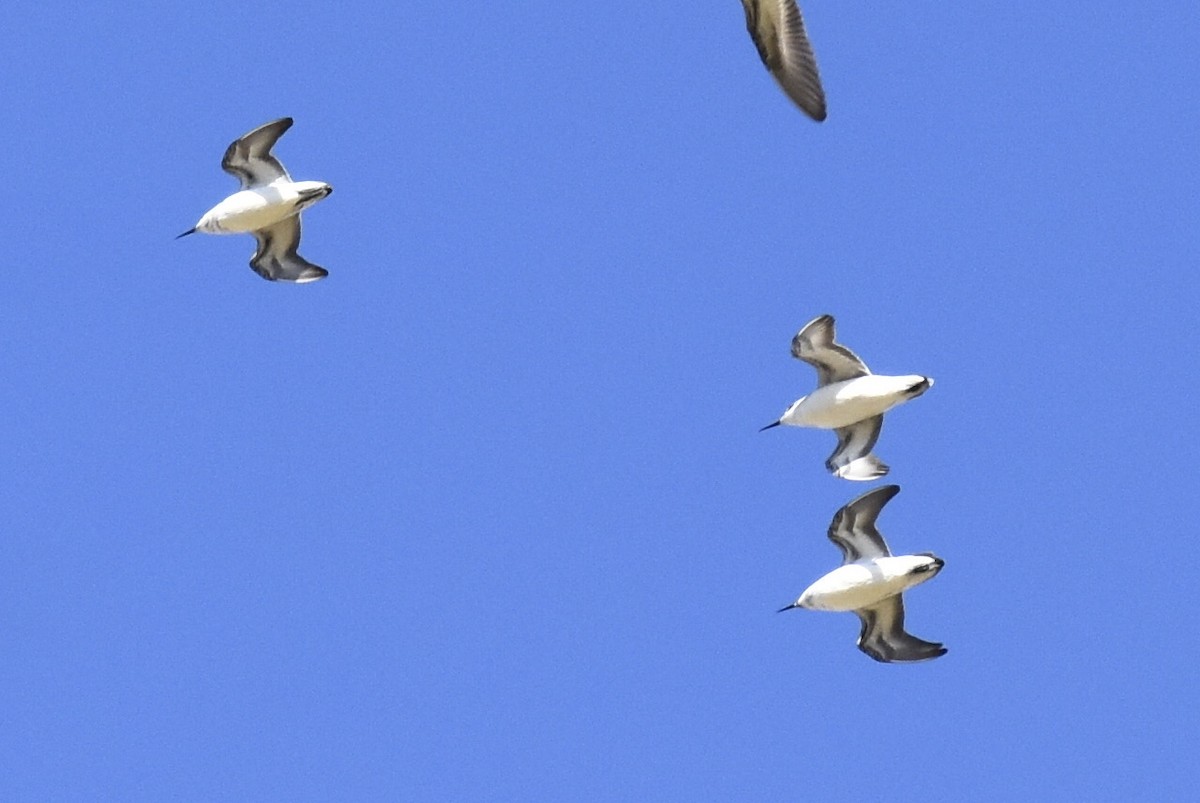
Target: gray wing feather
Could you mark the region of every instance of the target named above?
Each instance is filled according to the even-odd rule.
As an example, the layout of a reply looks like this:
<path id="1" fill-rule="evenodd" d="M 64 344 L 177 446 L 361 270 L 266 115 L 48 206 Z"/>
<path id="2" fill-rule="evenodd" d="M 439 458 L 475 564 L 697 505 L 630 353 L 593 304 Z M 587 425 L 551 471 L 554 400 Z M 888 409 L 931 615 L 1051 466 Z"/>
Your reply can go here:
<path id="1" fill-rule="evenodd" d="M 837 446 L 826 462 L 827 469 L 832 473 L 842 478 L 857 481 L 868 481 L 886 475 L 890 468 L 870 452 L 879 438 L 884 417 L 880 415 L 856 423 L 852 425 L 834 430 L 838 440 Z"/>
<path id="2" fill-rule="evenodd" d="M 783 90 L 801 109 L 818 122 L 827 118 L 826 102 L 814 54 L 804 26 L 801 14 L 795 0 L 777 0 L 782 14 L 782 26 L 779 33 L 780 51 L 781 58 L 778 65 L 772 68 L 772 73 Z"/>
<path id="3" fill-rule="evenodd" d="M 254 232 L 259 247 L 249 264 L 253 270 L 267 280 L 300 283 L 316 281 L 328 275 L 326 270 L 300 257 L 297 252 L 301 233 L 300 217 L 297 213 L 267 228 Z"/>
<path id="4" fill-rule="evenodd" d="M 904 631 L 904 610 L 901 595 L 897 594 L 874 605 L 855 611 L 862 623 L 858 644 L 859 649 L 879 662 L 911 662 L 929 660 L 944 655 L 948 651 L 942 644 L 923 640 Z"/>
<path id="5" fill-rule="evenodd" d="M 794 337 L 791 346 L 792 355 L 814 367 L 818 374 L 818 387 L 867 375 L 871 373 L 863 361 L 849 349 L 836 342 L 835 323 L 831 315 L 826 314 L 818 317 L 804 326 Z"/>
<path id="6" fill-rule="evenodd" d="M 891 554 L 886 543 L 876 526 L 876 520 L 881 510 L 901 489 L 896 485 L 886 485 L 872 490 L 858 497 L 844 506 L 835 514 L 828 531 L 828 537 L 841 551 L 846 564 L 865 558 L 887 557 Z"/>
<path id="7" fill-rule="evenodd" d="M 790 99 L 817 122 L 826 119 L 826 101 L 814 55 L 796 0 L 743 0 L 748 30 L 764 64 Z"/>
<path id="8" fill-rule="evenodd" d="M 222 169 L 240 179 L 242 189 L 268 184 L 281 177 L 290 180 L 288 173 L 279 160 L 270 151 L 278 140 L 293 124 L 293 118 L 285 117 L 266 124 L 255 129 L 230 144 L 222 160 Z"/>

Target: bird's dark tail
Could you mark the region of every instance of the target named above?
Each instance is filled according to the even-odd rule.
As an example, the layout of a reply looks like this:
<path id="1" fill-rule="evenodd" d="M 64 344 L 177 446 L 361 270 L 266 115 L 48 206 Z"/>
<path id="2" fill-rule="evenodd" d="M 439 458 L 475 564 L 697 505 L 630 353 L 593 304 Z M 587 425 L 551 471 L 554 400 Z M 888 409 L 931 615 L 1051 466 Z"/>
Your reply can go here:
<path id="1" fill-rule="evenodd" d="M 916 398 L 924 393 L 934 385 L 934 379 L 927 377 L 921 377 L 919 381 L 913 384 L 906 393 L 908 399 Z"/>

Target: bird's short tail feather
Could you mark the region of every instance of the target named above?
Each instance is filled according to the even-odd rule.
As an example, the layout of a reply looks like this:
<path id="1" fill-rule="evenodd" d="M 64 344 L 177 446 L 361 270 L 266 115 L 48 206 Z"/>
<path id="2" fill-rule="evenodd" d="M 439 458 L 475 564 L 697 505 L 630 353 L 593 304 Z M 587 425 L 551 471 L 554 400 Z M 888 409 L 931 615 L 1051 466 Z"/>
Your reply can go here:
<path id="1" fill-rule="evenodd" d="M 910 399 L 915 398 L 923 394 L 934 385 L 934 379 L 927 377 L 922 377 L 921 380 L 912 385 L 908 390 L 906 394 Z"/>

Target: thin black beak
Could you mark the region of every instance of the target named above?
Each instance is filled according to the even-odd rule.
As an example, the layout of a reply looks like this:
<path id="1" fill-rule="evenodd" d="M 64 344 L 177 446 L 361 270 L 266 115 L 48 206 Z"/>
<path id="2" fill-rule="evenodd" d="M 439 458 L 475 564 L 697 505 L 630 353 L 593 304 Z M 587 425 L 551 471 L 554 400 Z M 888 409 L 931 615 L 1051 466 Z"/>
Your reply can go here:
<path id="1" fill-rule="evenodd" d="M 174 239 L 179 239 L 188 235 L 192 234 L 196 232 L 196 228 L 194 227 L 188 230 L 181 234 L 176 236 Z"/>
<path id="2" fill-rule="evenodd" d="M 788 610 L 800 607 L 797 603 L 793 603 L 778 610 L 777 613 L 784 612 Z"/>
<path id="3" fill-rule="evenodd" d="M 778 420 L 761 428 L 758 432 L 761 432 L 780 425 L 782 422 Z"/>

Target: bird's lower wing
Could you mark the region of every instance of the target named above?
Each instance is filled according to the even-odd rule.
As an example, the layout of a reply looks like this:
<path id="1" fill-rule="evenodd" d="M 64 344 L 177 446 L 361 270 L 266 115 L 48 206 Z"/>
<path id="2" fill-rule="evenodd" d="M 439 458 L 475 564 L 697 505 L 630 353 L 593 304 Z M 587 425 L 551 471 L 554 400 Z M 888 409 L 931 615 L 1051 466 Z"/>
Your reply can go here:
<path id="1" fill-rule="evenodd" d="M 897 594 L 875 605 L 855 610 L 863 624 L 857 646 L 873 659 L 882 662 L 913 662 L 933 659 L 946 653 L 947 649 L 940 643 L 925 641 L 904 631 L 904 611 L 901 595 Z"/>
<path id="2" fill-rule="evenodd" d="M 250 263 L 253 270 L 266 279 L 273 281 L 283 281 L 297 283 L 306 283 L 321 279 L 328 275 L 328 271 L 300 257 L 297 252 L 301 231 L 300 217 L 297 213 L 270 227 L 254 232 L 259 246 Z"/>
<path id="3" fill-rule="evenodd" d="M 883 416 L 879 415 L 856 423 L 852 425 L 834 430 L 838 438 L 837 446 L 826 462 L 827 469 L 836 476 L 853 481 L 869 481 L 887 474 L 890 468 L 870 452 L 877 441 L 882 428 Z"/>

